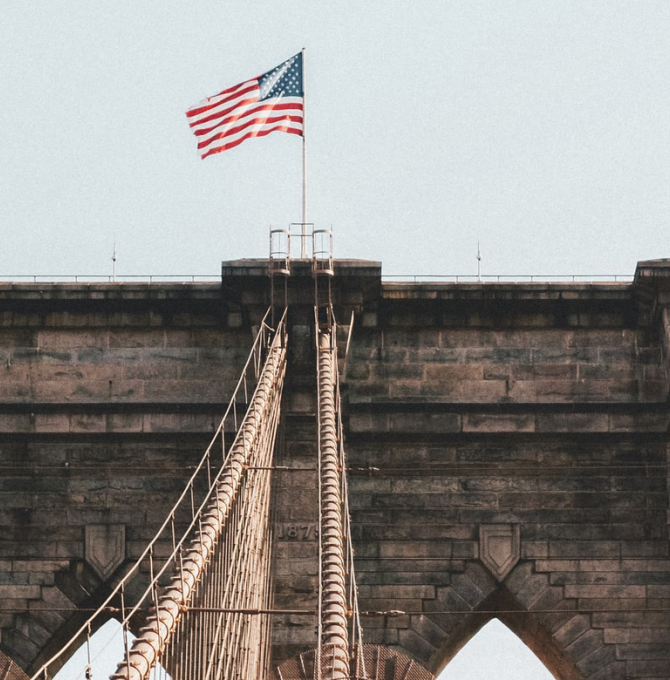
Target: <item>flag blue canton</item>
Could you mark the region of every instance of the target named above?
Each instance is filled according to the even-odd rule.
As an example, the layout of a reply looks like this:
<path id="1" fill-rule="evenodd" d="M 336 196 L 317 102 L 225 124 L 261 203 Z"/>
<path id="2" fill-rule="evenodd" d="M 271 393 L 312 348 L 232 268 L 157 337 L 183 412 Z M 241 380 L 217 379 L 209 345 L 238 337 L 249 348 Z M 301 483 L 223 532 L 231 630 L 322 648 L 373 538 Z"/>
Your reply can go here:
<path id="1" fill-rule="evenodd" d="M 261 75 L 258 79 L 260 92 L 259 101 L 276 97 L 303 97 L 303 82 L 302 53 L 297 54 L 274 69 Z"/>

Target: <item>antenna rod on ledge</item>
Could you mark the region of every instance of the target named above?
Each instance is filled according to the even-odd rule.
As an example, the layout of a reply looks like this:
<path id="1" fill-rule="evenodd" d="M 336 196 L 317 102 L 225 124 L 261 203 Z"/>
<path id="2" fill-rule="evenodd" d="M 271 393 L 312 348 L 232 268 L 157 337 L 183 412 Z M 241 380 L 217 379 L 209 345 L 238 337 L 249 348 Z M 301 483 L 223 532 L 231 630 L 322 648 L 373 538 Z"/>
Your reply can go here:
<path id="1" fill-rule="evenodd" d="M 480 242 L 478 237 L 477 251 L 478 271 L 478 282 L 481 282 L 481 261 Z"/>

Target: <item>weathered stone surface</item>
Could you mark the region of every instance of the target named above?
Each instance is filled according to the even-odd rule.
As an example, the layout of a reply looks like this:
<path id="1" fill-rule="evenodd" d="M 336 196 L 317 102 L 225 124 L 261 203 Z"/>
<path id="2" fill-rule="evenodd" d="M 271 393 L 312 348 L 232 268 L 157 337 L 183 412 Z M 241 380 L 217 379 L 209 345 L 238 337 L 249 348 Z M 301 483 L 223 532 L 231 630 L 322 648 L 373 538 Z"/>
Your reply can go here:
<path id="1" fill-rule="evenodd" d="M 350 469 L 350 509 L 361 605 L 373 611 L 403 610 L 405 615 L 362 619 L 366 641 L 394 645 L 437 670 L 495 611 L 562 680 L 668 678 L 670 563 L 668 559 L 668 373 L 670 281 L 665 266 L 645 262 L 633 284 L 382 284 L 378 267 L 341 266 L 333 287 L 337 319 L 355 319 L 343 382 L 345 441 Z M 255 262 L 227 266 L 223 285 L 0 285 L 0 462 L 0 599 L 23 614 L 0 615 L 3 651 L 25 669 L 60 642 L 66 613 L 91 593 L 102 593 L 114 559 L 102 556 L 96 572 L 85 550 L 85 526 L 126 526 L 127 556 L 138 555 L 163 519 L 205 445 L 238 376 L 267 301 L 267 280 L 262 266 Z M 311 276 L 290 279 L 294 329 L 278 464 L 302 470 L 276 472 L 275 606 L 317 608 L 317 529 Z M 278 615 L 274 621 L 274 656 L 278 661 L 316 644 L 314 615 Z M 518 557 L 506 574 L 500 553 L 492 571 L 482 565 L 480 526 L 518 527 Z"/>

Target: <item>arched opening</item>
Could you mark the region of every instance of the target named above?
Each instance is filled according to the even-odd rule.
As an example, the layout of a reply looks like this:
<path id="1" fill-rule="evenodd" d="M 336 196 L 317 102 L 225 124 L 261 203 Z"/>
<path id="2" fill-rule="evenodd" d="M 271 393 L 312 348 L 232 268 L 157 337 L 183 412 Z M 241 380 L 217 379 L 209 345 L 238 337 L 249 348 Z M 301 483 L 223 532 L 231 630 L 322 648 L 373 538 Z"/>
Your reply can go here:
<path id="1" fill-rule="evenodd" d="M 90 665 L 92 678 L 107 678 L 115 671 L 119 662 L 123 659 L 125 646 L 122 626 L 116 619 L 110 619 L 92 635 L 89 642 L 85 641 L 63 666 L 55 676 L 53 680 L 86 680 L 86 668 Z M 170 680 L 170 676 L 159 664 L 153 671 L 151 675 L 151 680 Z M 135 637 L 128 631 L 128 645 L 130 646 Z"/>
<path id="2" fill-rule="evenodd" d="M 429 618 L 432 625 L 425 628 L 437 639 L 441 629 L 441 644 L 432 654 L 428 666 L 438 677 L 442 671 L 449 669 L 443 680 L 452 680 L 452 662 L 462 650 L 478 641 L 474 649 L 489 639 L 488 634 L 497 631 L 502 642 L 493 647 L 492 643 L 483 644 L 468 675 L 458 678 L 503 678 L 527 679 L 527 675 L 520 675 L 525 666 L 539 664 L 540 673 L 529 676 L 536 680 L 586 680 L 587 675 L 577 664 L 581 657 L 556 633 L 582 615 L 577 614 L 545 580 L 539 581 L 540 596 L 550 603 L 550 612 L 543 604 L 535 609 L 527 607 L 528 593 L 522 590 L 523 584 L 527 584 L 531 567 L 522 565 L 503 584 L 491 585 L 491 591 L 468 612 L 449 616 L 437 612 Z M 502 655 L 506 649 L 515 649 L 521 661 L 509 660 L 520 669 L 511 675 L 501 675 L 507 662 Z M 496 659 L 494 674 L 472 674 L 486 659 Z M 596 630 L 588 639 L 594 640 L 597 649 L 603 646 L 602 631 Z M 470 575 L 481 582 L 482 573 L 470 568 Z M 461 583 L 455 581 L 456 586 L 463 587 Z M 492 627 L 486 624 L 496 620 Z M 521 593 L 518 600 L 514 593 Z"/>
<path id="3" fill-rule="evenodd" d="M 498 619 L 492 619 L 458 652 L 438 677 L 438 680 L 489 680 L 494 677 L 498 680 L 555 680 L 555 676 L 546 668 L 540 660 L 526 645 L 523 641 Z"/>

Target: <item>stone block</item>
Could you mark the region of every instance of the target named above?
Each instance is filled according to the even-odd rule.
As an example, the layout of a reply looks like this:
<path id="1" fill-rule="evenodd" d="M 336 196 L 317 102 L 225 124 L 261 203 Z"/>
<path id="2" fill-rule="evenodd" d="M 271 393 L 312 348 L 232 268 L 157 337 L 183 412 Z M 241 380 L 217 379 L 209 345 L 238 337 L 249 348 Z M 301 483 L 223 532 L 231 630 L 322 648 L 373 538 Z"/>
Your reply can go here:
<path id="1" fill-rule="evenodd" d="M 437 597 L 433 600 L 424 601 L 423 608 L 426 613 L 443 614 L 457 612 L 469 612 L 472 608 L 465 599 L 458 594 L 452 587 L 437 587 Z"/>
<path id="2" fill-rule="evenodd" d="M 395 433 L 410 433 L 414 432 L 423 434 L 428 433 L 451 433 L 461 431 L 461 415 L 453 413 L 395 413 L 389 416 L 389 431 Z"/>
<path id="3" fill-rule="evenodd" d="M 370 365 L 373 373 L 373 380 L 380 381 L 393 381 L 397 380 L 410 381 L 421 381 L 424 377 L 424 368 L 422 364 L 400 363 L 382 362 L 384 363 L 375 363 Z"/>
<path id="4" fill-rule="evenodd" d="M 666 414 L 658 413 L 644 414 L 646 413 L 637 413 L 633 414 L 609 414 L 610 430 L 616 432 L 663 432 L 667 431 L 670 424 L 670 418 Z"/>
<path id="5" fill-rule="evenodd" d="M 357 570 L 357 582 L 361 585 L 418 585 L 441 586 L 448 585 L 449 581 L 449 576 L 443 572 L 431 571 L 423 568 L 412 570 L 414 568 L 412 564 L 408 564 L 403 567 L 404 571 L 391 571 L 380 569 L 371 571 Z"/>
<path id="6" fill-rule="evenodd" d="M 6 433 L 25 432 L 32 430 L 33 422 L 29 414 L 7 414 L 0 414 L 0 432 Z"/>
<path id="7" fill-rule="evenodd" d="M 468 527 L 431 524 L 427 524 L 419 526 L 405 525 L 390 525 L 385 523 L 379 524 L 354 525 L 354 535 L 356 539 L 366 542 L 380 540 L 430 540 L 439 541 L 468 538 L 471 533 Z"/>
<path id="8" fill-rule="evenodd" d="M 38 585 L 4 584 L 0 584 L 0 599 L 4 601 L 12 599 L 20 600 L 37 599 L 41 597 L 41 587 Z"/>
<path id="9" fill-rule="evenodd" d="M 521 604 L 527 608 L 531 608 L 536 599 L 541 596 L 549 586 L 549 580 L 547 574 L 541 574 L 533 573 L 531 564 L 527 563 L 521 563 L 515 567 L 504 582 L 507 588 Z"/>
<path id="10" fill-rule="evenodd" d="M 636 660 L 628 660 L 626 663 L 627 678 L 635 679 L 636 678 L 644 678 L 650 680 L 662 680 L 670 677 L 670 660 L 664 659 L 640 659 Z"/>
<path id="11" fill-rule="evenodd" d="M 591 630 L 591 621 L 589 616 L 585 614 L 575 614 L 558 629 L 554 632 L 553 637 L 560 648 L 566 648 L 577 640 L 586 633 Z"/>
<path id="12" fill-rule="evenodd" d="M 625 585 L 630 583 L 628 575 L 624 572 L 562 572 L 554 573 L 550 576 L 552 584 L 563 585 L 598 585 Z"/>
<path id="13" fill-rule="evenodd" d="M 605 598 L 581 598 L 579 601 L 580 608 L 592 611 L 606 611 L 614 608 L 632 611 L 644 609 L 646 607 L 652 607 L 653 600 L 646 600 L 642 598 L 611 599 Z"/>
<path id="14" fill-rule="evenodd" d="M 538 572 L 576 572 L 580 569 L 578 560 L 562 560 L 558 559 L 554 560 L 542 559 L 535 560 L 535 570 Z"/>
<path id="15" fill-rule="evenodd" d="M 594 557 L 604 558 L 619 557 L 621 550 L 621 544 L 616 541 L 561 541 L 555 540 L 549 542 L 549 557 L 568 558 L 572 557 L 583 558 Z"/>
<path id="16" fill-rule="evenodd" d="M 531 432 L 535 431 L 535 416 L 529 415 L 465 414 L 463 422 L 463 432 L 499 432 L 504 433 L 527 432 Z"/>
<path id="17" fill-rule="evenodd" d="M 414 349 L 408 349 L 406 355 L 406 360 L 410 362 L 416 362 L 430 365 L 423 367 L 428 372 L 438 366 L 449 375 L 447 365 L 456 364 L 463 364 L 465 356 L 465 350 L 458 348 L 430 347 L 421 347 Z M 474 375 L 482 376 L 482 368 L 474 367 Z"/>
<path id="18" fill-rule="evenodd" d="M 668 622 L 667 612 L 663 611 L 658 612 L 654 611 L 626 611 L 610 610 L 595 612 L 591 615 L 594 627 L 603 628 L 621 627 L 626 628 L 633 628 L 637 627 L 641 628 L 656 627 L 667 630 Z"/>
<path id="19" fill-rule="evenodd" d="M 610 430 L 610 415 L 603 413 L 541 413 L 536 416 L 536 427 L 537 431 L 546 432 L 561 432 L 568 433 L 591 432 L 606 432 Z"/>
<path id="20" fill-rule="evenodd" d="M 447 637 L 447 633 L 436 623 L 430 618 L 424 615 L 410 617 L 410 628 L 430 646 L 436 649 L 442 645 Z"/>
<path id="21" fill-rule="evenodd" d="M 510 378 L 520 381 L 553 380 L 573 381 L 577 379 L 578 368 L 577 365 L 568 363 L 555 363 L 541 363 L 515 364 L 510 367 Z"/>
<path id="22" fill-rule="evenodd" d="M 375 612 L 392 610 L 401 611 L 408 614 L 415 614 L 421 612 L 423 603 L 421 599 L 380 598 L 380 599 L 359 597 L 359 604 L 362 611 L 371 611 Z M 434 600 L 428 600 L 429 603 Z"/>
<path id="23" fill-rule="evenodd" d="M 591 584 L 587 585 L 565 585 L 565 596 L 569 598 L 608 598 L 621 600 L 628 598 L 644 598 L 646 594 L 645 590 L 645 586 L 613 585 L 609 584 L 605 585 L 601 584 Z"/>
<path id="24" fill-rule="evenodd" d="M 417 559 L 433 557 L 450 557 L 453 553 L 454 544 L 450 541 L 445 541 L 438 543 L 431 541 L 383 541 L 379 543 L 380 558 L 404 558 Z"/>
<path id="25" fill-rule="evenodd" d="M 558 509 L 571 507 L 573 498 L 568 494 L 547 492 L 543 493 L 500 493 L 498 500 L 498 504 L 501 509 L 514 509 L 516 510 L 549 508 Z M 553 554 L 550 547 L 549 557 L 569 557 L 573 555 Z"/>
<path id="26" fill-rule="evenodd" d="M 362 318 L 362 325 L 368 328 L 377 326 L 378 322 L 377 312 L 364 312 Z"/>
<path id="27" fill-rule="evenodd" d="M 656 558 L 654 557 L 664 558 L 668 557 L 670 547 L 667 541 L 623 541 L 621 547 L 621 553 L 623 557 L 639 557 Z M 646 495 L 649 499 L 651 494 Z"/>
<path id="28" fill-rule="evenodd" d="M 359 597 L 367 599 L 374 599 L 395 601 L 404 600 L 435 599 L 435 587 L 424 585 L 397 584 L 391 585 L 377 585 L 361 586 L 359 590 Z"/>
<path id="29" fill-rule="evenodd" d="M 393 627 L 378 629 L 371 629 L 366 635 L 365 639 L 367 644 L 390 645 L 394 645 L 398 644 L 399 638 L 398 636 L 399 632 L 397 628 Z"/>
<path id="30" fill-rule="evenodd" d="M 514 364 L 531 364 L 531 350 L 525 347 L 486 347 L 474 349 L 466 349 L 465 358 L 466 363 L 491 363 Z"/>
<path id="31" fill-rule="evenodd" d="M 617 652 L 616 647 L 603 644 L 596 646 L 599 643 L 594 639 L 591 643 L 591 649 L 585 652 L 576 664 L 579 669 L 586 677 L 591 677 L 593 673 L 600 670 L 605 667 L 617 662 Z M 588 633 L 583 636 L 584 640 L 583 647 L 588 650 L 589 648 L 586 643 L 586 636 L 590 634 Z M 575 643 L 575 647 L 579 646 L 581 640 Z"/>
<path id="32" fill-rule="evenodd" d="M 6 380 L 0 381 L 0 400 L 10 403 L 24 402 L 34 399 L 32 386 L 23 379 L 21 380 Z"/>
<path id="33" fill-rule="evenodd" d="M 525 559 L 544 558 L 548 557 L 548 541 L 523 541 L 521 545 L 521 558 Z"/>
<path id="34" fill-rule="evenodd" d="M 474 541 L 470 542 L 462 541 L 454 541 L 452 548 L 452 554 L 454 558 L 473 559 L 477 558 L 478 552 L 478 543 Z"/>
<path id="35" fill-rule="evenodd" d="M 467 572 L 462 574 L 454 574 L 450 580 L 450 586 L 470 607 L 474 608 L 478 606 L 488 594 L 494 590 L 494 585 L 487 583 L 483 584 L 481 579 L 478 579 L 476 583 L 470 578 Z"/>
<path id="36" fill-rule="evenodd" d="M 570 402 L 575 400 L 575 381 L 565 380 L 507 380 L 508 390 L 508 396 L 511 401 L 518 402 L 527 402 L 532 403 L 538 401 L 554 402 L 563 403 Z"/>
<path id="37" fill-rule="evenodd" d="M 646 590 L 647 597 L 656 599 L 660 599 L 662 598 L 670 600 L 670 585 L 666 584 L 662 585 L 651 584 L 646 586 Z M 632 587 L 644 588 L 645 586 L 629 586 Z"/>

